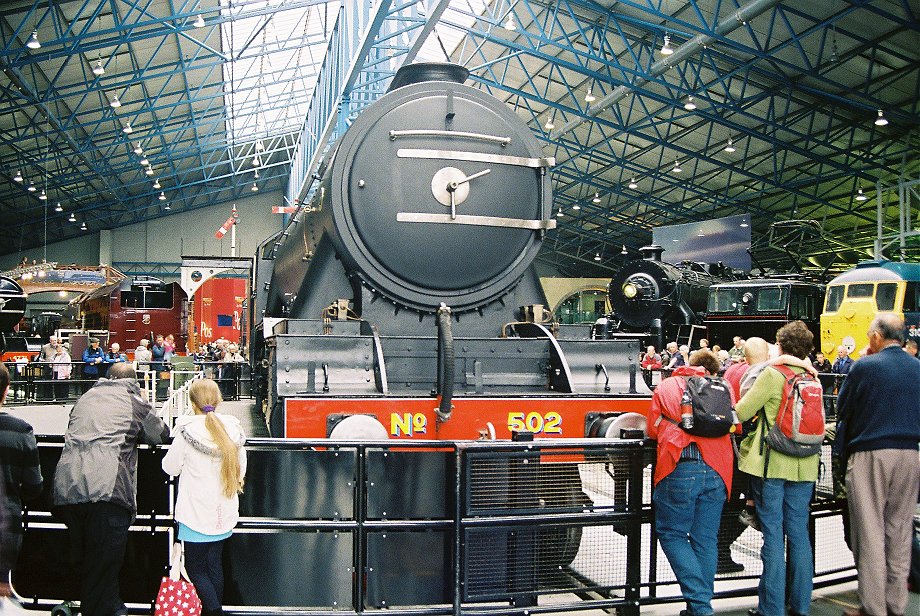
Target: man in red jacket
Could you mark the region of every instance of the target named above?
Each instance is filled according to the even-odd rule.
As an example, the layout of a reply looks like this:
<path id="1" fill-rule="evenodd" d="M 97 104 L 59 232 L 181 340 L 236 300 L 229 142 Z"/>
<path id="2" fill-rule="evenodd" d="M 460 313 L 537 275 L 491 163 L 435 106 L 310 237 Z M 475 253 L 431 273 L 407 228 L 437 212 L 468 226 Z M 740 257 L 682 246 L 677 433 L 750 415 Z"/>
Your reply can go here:
<path id="1" fill-rule="evenodd" d="M 648 420 L 648 435 L 658 441 L 654 483 L 655 523 L 659 541 L 680 586 L 688 609 L 681 611 L 681 616 L 707 616 L 714 613 L 711 605 L 717 564 L 717 538 L 723 506 L 731 489 L 733 462 L 733 451 L 728 435 L 710 438 L 691 435 L 677 425 L 681 418 L 680 404 L 690 376 L 715 375 L 719 369 L 718 359 L 709 350 L 700 350 L 691 355 L 689 366 L 678 367 L 672 376 L 662 381 L 655 390 Z"/>

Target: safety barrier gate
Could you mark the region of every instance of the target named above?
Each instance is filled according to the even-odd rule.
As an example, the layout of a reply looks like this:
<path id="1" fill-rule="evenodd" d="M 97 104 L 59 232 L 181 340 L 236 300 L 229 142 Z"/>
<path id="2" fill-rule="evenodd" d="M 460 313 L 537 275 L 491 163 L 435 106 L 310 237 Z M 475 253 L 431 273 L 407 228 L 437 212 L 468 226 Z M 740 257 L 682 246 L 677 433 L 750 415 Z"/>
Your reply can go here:
<path id="1" fill-rule="evenodd" d="M 358 442 L 256 439 L 247 442 L 249 462 L 239 524 L 226 548 L 225 611 L 240 613 L 346 614 L 384 611 L 388 614 L 518 614 L 605 608 L 634 616 L 643 604 L 680 601 L 680 592 L 654 536 L 651 485 L 654 444 L 641 441 L 581 440 L 518 442 Z M 173 489 L 159 467 L 165 449 L 143 447 L 139 456 L 138 520 L 132 525 L 122 580 L 122 595 L 134 612 L 148 612 L 165 567 L 173 534 Z M 24 547 L 12 578 L 14 590 L 28 607 L 45 608 L 75 596 L 68 580 L 65 528 L 49 513 L 49 491 L 27 511 Z M 839 502 L 832 500 L 829 473 L 819 484 L 810 523 L 816 556 L 816 587 L 854 579 L 852 557 L 843 540 Z M 760 571 L 760 535 L 749 528 L 731 546 L 732 557 L 746 569 L 716 578 L 717 596 L 755 595 Z M 43 471 L 48 485 L 63 445 L 60 438 L 40 440 Z M 727 513 L 722 526 L 729 531 L 734 513 Z"/>

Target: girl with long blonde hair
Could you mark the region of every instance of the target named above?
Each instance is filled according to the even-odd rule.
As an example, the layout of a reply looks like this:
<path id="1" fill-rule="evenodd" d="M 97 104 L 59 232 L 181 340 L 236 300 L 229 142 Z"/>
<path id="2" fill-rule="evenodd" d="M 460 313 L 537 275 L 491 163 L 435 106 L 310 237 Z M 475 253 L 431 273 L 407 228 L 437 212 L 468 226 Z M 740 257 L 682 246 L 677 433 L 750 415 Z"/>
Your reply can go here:
<path id="1" fill-rule="evenodd" d="M 179 529 L 177 538 L 184 543 L 186 570 L 202 602 L 202 616 L 222 615 L 223 574 L 222 559 L 224 542 L 230 537 L 239 517 L 239 495 L 243 489 L 246 468 L 245 437 L 238 418 L 214 411 L 222 401 L 218 385 L 209 378 L 192 381 L 188 392 L 195 414 L 178 418 L 173 432 L 174 440 L 162 463 L 164 471 L 180 478 L 175 514 Z"/>

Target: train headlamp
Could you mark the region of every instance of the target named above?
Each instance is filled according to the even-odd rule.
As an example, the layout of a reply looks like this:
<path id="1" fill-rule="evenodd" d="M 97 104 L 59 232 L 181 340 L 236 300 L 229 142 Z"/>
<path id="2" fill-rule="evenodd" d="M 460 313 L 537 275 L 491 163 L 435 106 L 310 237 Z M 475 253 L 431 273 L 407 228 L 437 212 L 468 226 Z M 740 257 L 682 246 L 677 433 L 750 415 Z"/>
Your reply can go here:
<path id="1" fill-rule="evenodd" d="M 623 284 L 622 291 L 624 296 L 628 299 L 634 299 L 638 294 L 638 289 L 635 284 L 631 283 Z"/>

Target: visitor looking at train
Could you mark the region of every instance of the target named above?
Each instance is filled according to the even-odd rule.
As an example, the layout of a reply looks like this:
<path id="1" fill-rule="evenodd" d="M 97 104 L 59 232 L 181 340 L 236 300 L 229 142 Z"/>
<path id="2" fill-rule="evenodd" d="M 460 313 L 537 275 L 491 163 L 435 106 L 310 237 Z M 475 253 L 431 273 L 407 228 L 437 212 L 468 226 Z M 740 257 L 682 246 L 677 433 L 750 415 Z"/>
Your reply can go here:
<path id="1" fill-rule="evenodd" d="M 686 364 L 685 357 L 686 353 L 685 350 L 687 349 L 686 345 L 679 347 L 676 342 L 671 342 L 667 344 L 667 348 L 670 358 L 668 364 L 665 365 L 665 368 L 671 370 L 675 369 Z"/>
<path id="2" fill-rule="evenodd" d="M 119 591 L 119 574 L 124 560 L 129 528 L 136 515 L 137 471 L 137 443 L 160 444 L 168 438 L 169 430 L 140 392 L 133 367 L 126 363 L 117 363 L 110 368 L 107 378 L 100 380 L 77 401 L 70 413 L 62 454 L 55 471 L 52 513 L 66 524 L 71 568 L 79 584 L 80 612 L 86 616 L 108 616 L 127 613 Z"/>
<path id="3" fill-rule="evenodd" d="M 100 375 L 104 377 L 107 373 L 112 364 L 119 363 L 123 363 L 127 361 L 127 359 L 125 355 L 120 352 L 120 344 L 114 341 L 110 346 L 110 350 L 105 355 L 103 363 L 100 366 Z"/>
<path id="4" fill-rule="evenodd" d="M 140 340 L 138 346 L 134 351 L 134 358 L 135 368 L 138 372 L 149 373 L 152 359 L 152 353 L 149 347 L 149 340 L 145 338 Z"/>
<path id="5" fill-rule="evenodd" d="M 775 425 L 787 378 L 778 370 L 772 367 L 763 370 L 749 390 L 736 404 L 736 412 L 743 422 L 761 414 L 755 430 L 743 440 L 740 450 L 739 470 L 751 475 L 756 511 L 764 538 L 761 554 L 763 569 L 758 588 L 758 607 L 748 612 L 753 616 L 782 616 L 788 603 L 790 616 L 806 616 L 810 611 L 813 577 L 812 547 L 809 534 L 810 503 L 818 476 L 819 454 L 802 458 L 790 456 L 764 446 L 765 424 Z M 802 321 L 792 321 L 778 330 L 776 339 L 780 354 L 789 354 L 804 361 L 813 348 L 813 335 Z M 785 552 L 788 544 L 789 589 L 786 593 L 787 582 Z M 798 366 L 789 366 L 796 374 L 805 370 Z"/>
<path id="6" fill-rule="evenodd" d="M 57 346 L 56 353 L 52 361 L 52 374 L 54 382 L 53 389 L 53 400 L 58 401 L 68 400 L 69 396 L 69 383 L 66 382 L 71 378 L 72 370 L 72 359 L 65 345 L 62 344 Z"/>
<path id="7" fill-rule="evenodd" d="M 43 481 L 37 445 L 32 426 L 23 420 L 12 416 L 1 410 L 10 386 L 10 374 L 6 366 L 0 362 L 0 475 L 3 491 L 0 497 L 0 506 L 4 523 L 0 545 L 0 596 L 10 596 L 10 588 L 8 583 L 10 568 L 15 565 L 23 541 L 22 509 L 24 501 L 35 499 L 42 494 Z"/>
<path id="8" fill-rule="evenodd" d="M 913 357 L 918 358 L 918 344 L 917 340 L 913 339 L 907 339 L 905 342 L 903 347 L 906 352 Z"/>
<path id="9" fill-rule="evenodd" d="M 83 388 L 84 392 L 89 390 L 100 376 L 100 369 L 104 361 L 105 353 L 99 346 L 100 339 L 93 337 L 89 339 L 89 347 L 83 351 L 82 359 L 84 366 L 83 375 L 84 379 Z"/>
<path id="10" fill-rule="evenodd" d="M 680 613 L 687 616 L 707 616 L 714 613 L 711 603 L 717 566 L 717 541 L 722 509 L 731 488 L 733 456 L 732 446 L 728 435 L 710 438 L 693 435 L 680 428 L 682 399 L 690 376 L 714 376 L 718 370 L 718 361 L 709 350 L 700 350 L 690 356 L 690 365 L 676 367 L 673 375 L 663 380 L 654 391 L 648 422 L 648 437 L 657 440 L 657 458 L 654 481 L 655 526 L 661 546 L 674 572 L 688 608 Z"/>
<path id="11" fill-rule="evenodd" d="M 165 338 L 163 343 L 164 353 L 164 361 L 168 364 L 172 357 L 175 355 L 176 351 L 175 339 L 173 334 L 168 334 Z"/>
<path id="12" fill-rule="evenodd" d="M 166 350 L 165 347 L 165 340 L 163 335 L 157 335 L 155 338 L 155 342 L 151 348 L 151 354 L 152 358 L 151 369 L 156 372 L 161 372 L 164 368 L 163 364 L 165 357 Z"/>
<path id="13" fill-rule="evenodd" d="M 173 433 L 174 440 L 162 462 L 163 470 L 169 475 L 179 477 L 178 496 L 175 509 L 175 519 L 178 525 L 178 539 L 183 542 L 186 569 L 202 603 L 202 616 L 216 616 L 222 614 L 221 601 L 224 583 L 222 559 L 225 542 L 230 537 L 239 517 L 239 495 L 243 490 L 247 461 L 244 446 L 245 437 L 238 419 L 230 415 L 216 413 L 216 409 L 222 401 L 217 383 L 209 379 L 199 379 L 190 384 L 189 395 L 195 414 L 178 417 Z"/>
<path id="14" fill-rule="evenodd" d="M 662 366 L 662 360 L 661 355 L 657 353 L 654 346 L 651 345 L 647 347 L 646 351 L 641 360 L 640 364 L 643 370 L 659 370 Z"/>
<path id="15" fill-rule="evenodd" d="M 907 603 L 907 584 L 913 534 L 913 517 L 917 503 L 917 491 L 920 484 L 920 459 L 917 454 L 920 443 L 920 364 L 902 351 L 904 322 L 893 314 L 882 314 L 873 320 L 868 330 L 869 354 L 854 364 L 841 387 L 838 402 L 837 442 L 846 474 L 846 484 L 851 527 L 851 540 L 858 576 L 859 610 L 845 612 L 846 616 L 904 615 Z"/>

